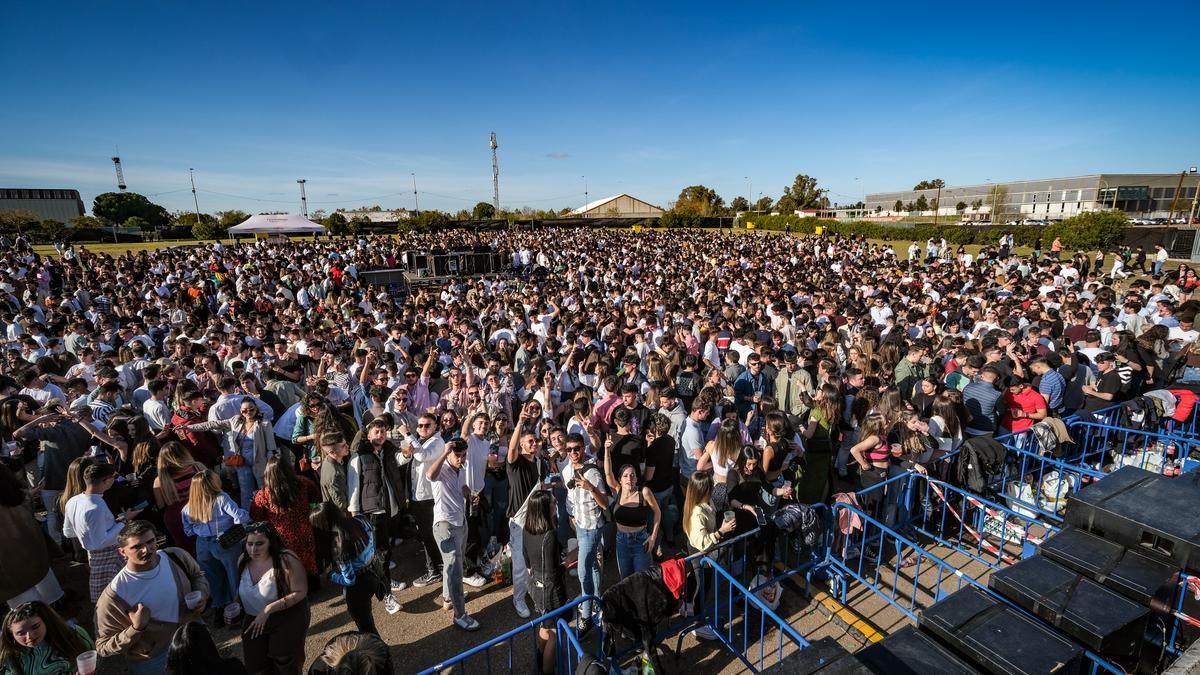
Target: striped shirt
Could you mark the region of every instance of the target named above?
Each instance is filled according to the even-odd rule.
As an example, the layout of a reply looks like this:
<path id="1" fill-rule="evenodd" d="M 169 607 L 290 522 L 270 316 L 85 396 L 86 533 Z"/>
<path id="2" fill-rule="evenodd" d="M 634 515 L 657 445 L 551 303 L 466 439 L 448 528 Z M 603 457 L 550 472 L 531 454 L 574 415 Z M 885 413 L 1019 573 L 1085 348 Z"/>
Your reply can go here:
<path id="1" fill-rule="evenodd" d="M 997 408 L 1001 399 L 1001 392 L 990 383 L 983 380 L 977 380 L 966 386 L 963 391 L 964 402 L 971 416 L 966 432 L 969 436 L 981 436 L 994 434 L 996 428 Z"/>
<path id="2" fill-rule="evenodd" d="M 1049 410 L 1054 413 L 1061 413 L 1063 410 L 1063 395 L 1066 385 L 1065 380 L 1061 374 L 1051 369 L 1041 376 L 1038 388 L 1038 392 L 1046 399 Z"/>

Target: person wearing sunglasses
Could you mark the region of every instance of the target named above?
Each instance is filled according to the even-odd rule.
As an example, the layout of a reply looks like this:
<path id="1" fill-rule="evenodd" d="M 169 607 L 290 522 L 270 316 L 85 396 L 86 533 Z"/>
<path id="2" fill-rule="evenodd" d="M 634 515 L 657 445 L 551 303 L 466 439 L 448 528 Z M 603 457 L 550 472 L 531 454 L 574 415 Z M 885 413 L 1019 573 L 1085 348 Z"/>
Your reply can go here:
<path id="1" fill-rule="evenodd" d="M 443 564 L 443 606 L 450 604 L 453 608 L 455 625 L 466 631 L 479 630 L 479 622 L 466 613 L 463 570 L 463 556 L 466 539 L 466 506 L 468 501 L 474 506 L 478 505 L 479 496 L 471 493 L 467 480 L 466 464 L 468 448 L 467 442 L 458 437 L 445 444 L 438 456 L 430 464 L 424 476 L 431 482 L 434 497 L 433 534 L 438 544 Z"/>
<path id="2" fill-rule="evenodd" d="M 439 433 L 437 418 L 431 414 L 422 414 L 417 421 L 416 434 L 406 433 L 407 438 L 401 442 L 401 451 L 406 460 L 412 462 L 413 498 L 410 502 L 410 510 L 417 522 L 418 535 L 424 550 L 426 573 L 412 582 L 415 587 L 423 587 L 442 582 L 442 577 L 435 562 L 441 559 L 441 550 L 433 534 L 435 500 L 432 484 L 427 475 L 429 467 L 445 448 L 445 443 Z M 401 424 L 401 432 L 407 432 L 406 425 Z"/>

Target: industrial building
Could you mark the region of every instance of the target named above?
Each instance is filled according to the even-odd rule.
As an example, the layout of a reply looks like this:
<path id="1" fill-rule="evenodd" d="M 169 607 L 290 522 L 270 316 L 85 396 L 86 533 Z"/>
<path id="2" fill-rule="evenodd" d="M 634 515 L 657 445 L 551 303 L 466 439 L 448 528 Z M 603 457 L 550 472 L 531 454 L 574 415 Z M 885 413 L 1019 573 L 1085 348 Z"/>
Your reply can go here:
<path id="1" fill-rule="evenodd" d="M 1060 220 L 1083 212 L 1107 210 L 1122 210 L 1132 218 L 1167 218 L 1174 201 L 1176 217 L 1187 217 L 1196 205 L 1200 174 L 1190 172 L 1182 174 L 1097 174 L 1084 176 L 1002 182 L 960 186 L 949 186 L 938 189 L 912 190 L 867 194 L 865 201 L 866 216 L 882 218 L 896 218 L 906 216 L 935 216 L 952 220 L 994 220 L 998 222 L 1025 219 Z M 908 204 L 917 204 L 922 196 L 929 207 L 923 210 L 908 210 Z"/>
<path id="2" fill-rule="evenodd" d="M 52 220 L 68 223 L 85 214 L 85 207 L 78 190 L 68 189 L 0 188 L 0 211 L 24 211 L 32 214 L 36 221 Z"/>
<path id="3" fill-rule="evenodd" d="M 661 216 L 666 212 L 662 208 L 626 194 L 621 194 L 590 202 L 578 209 L 572 211 L 565 217 L 602 218 L 656 218 Z"/>

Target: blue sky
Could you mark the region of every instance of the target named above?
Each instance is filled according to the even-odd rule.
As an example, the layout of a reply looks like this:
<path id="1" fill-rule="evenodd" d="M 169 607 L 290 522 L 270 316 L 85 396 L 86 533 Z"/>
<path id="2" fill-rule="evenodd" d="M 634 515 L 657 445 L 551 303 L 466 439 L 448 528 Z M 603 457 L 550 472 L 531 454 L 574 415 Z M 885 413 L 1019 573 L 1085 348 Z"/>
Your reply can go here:
<path id="1" fill-rule="evenodd" d="M 1200 3 L 959 3 L 913 8 L 907 3 L 386 3 L 11 3 L 0 22 L 0 65 L 4 66 L 6 101 L 0 108 L 0 187 L 76 187 L 90 200 L 115 185 L 110 156 L 119 144 L 129 187 L 172 209 L 192 209 L 187 168 L 195 167 L 201 210 L 299 210 L 297 178 L 307 178 L 310 209 L 365 206 L 413 207 L 411 173 L 416 173 L 421 207 L 454 211 L 492 198 L 488 132 L 499 136 L 502 205 L 553 208 L 581 205 L 586 182 L 591 198 L 626 192 L 666 206 L 683 186 L 702 182 L 729 199 L 750 191 L 776 197 L 798 172 L 815 176 L 837 202 L 853 202 L 864 192 L 906 188 L 923 178 L 942 177 L 950 184 L 1108 172 L 1172 172 L 1200 162 L 1200 78 L 1195 39 Z"/>

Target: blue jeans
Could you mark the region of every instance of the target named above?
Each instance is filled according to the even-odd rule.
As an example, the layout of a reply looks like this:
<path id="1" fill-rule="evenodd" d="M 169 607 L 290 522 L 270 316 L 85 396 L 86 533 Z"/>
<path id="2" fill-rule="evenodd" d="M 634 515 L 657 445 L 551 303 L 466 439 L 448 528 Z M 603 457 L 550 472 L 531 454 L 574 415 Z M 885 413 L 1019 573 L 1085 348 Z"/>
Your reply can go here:
<path id="1" fill-rule="evenodd" d="M 578 543 L 578 559 L 577 574 L 580 580 L 582 595 L 597 595 L 601 587 L 601 568 L 599 563 L 598 554 L 602 544 L 602 538 L 603 528 L 587 529 L 576 527 L 576 536 Z M 591 602 L 583 602 L 580 607 L 581 615 L 586 618 L 591 616 L 592 612 Z"/>
<path id="2" fill-rule="evenodd" d="M 1156 260 L 1153 264 L 1153 271 L 1152 273 L 1155 277 L 1161 275 L 1164 263 Z"/>
<path id="3" fill-rule="evenodd" d="M 164 675 L 166 668 L 169 649 L 164 649 L 162 653 L 145 661 L 137 663 L 127 662 L 127 665 L 130 675 Z"/>
<path id="4" fill-rule="evenodd" d="M 678 509 L 675 502 L 674 486 L 667 488 L 660 492 L 653 493 L 662 515 L 662 523 L 659 529 L 659 534 L 655 544 L 656 548 L 661 547 L 664 537 L 673 539 L 674 528 L 678 520 Z M 650 529 L 654 527 L 653 516 L 651 513 Z"/>
<path id="5" fill-rule="evenodd" d="M 247 464 L 242 466 L 235 467 L 236 474 L 239 490 L 239 506 L 244 510 L 249 510 L 255 494 L 260 487 L 253 471 L 253 467 Z"/>
<path id="6" fill-rule="evenodd" d="M 616 551 L 619 574 L 622 579 L 630 575 L 648 568 L 651 563 L 651 557 L 645 545 L 649 537 L 649 532 L 645 530 L 633 532 L 625 532 L 618 529 L 616 533 Z"/>
<path id="7" fill-rule="evenodd" d="M 222 608 L 235 599 L 237 588 L 237 561 L 242 549 L 238 546 L 227 549 L 222 548 L 216 537 L 197 537 L 196 543 L 197 561 L 209 582 L 213 608 Z"/>
<path id="8" fill-rule="evenodd" d="M 509 541 L 508 519 L 506 514 L 509 498 L 509 484 L 507 480 L 498 480 L 490 473 L 485 472 L 484 486 L 480 494 L 489 506 L 489 511 L 480 521 L 480 539 L 486 547 L 491 537 L 495 537 L 501 546 Z"/>

